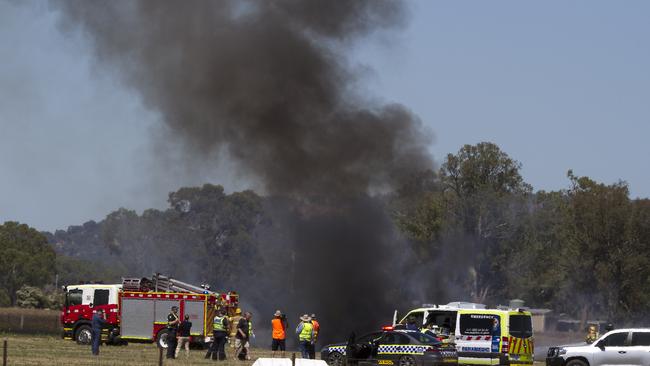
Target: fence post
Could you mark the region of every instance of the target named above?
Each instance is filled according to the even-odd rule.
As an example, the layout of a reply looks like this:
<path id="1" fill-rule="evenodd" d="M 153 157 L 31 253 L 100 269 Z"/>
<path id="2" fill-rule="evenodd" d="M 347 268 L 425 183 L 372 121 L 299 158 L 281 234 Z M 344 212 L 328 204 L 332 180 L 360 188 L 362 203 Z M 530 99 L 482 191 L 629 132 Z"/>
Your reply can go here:
<path id="1" fill-rule="evenodd" d="M 3 366 L 6 366 L 7 364 L 7 339 L 4 339 L 3 344 Z"/>
<path id="2" fill-rule="evenodd" d="M 159 347 L 159 356 L 158 365 L 161 366 L 163 365 L 163 348 L 161 347 Z"/>
<path id="3" fill-rule="evenodd" d="M 24 328 L 24 314 L 21 314 L 20 317 L 20 330 L 22 331 Z"/>

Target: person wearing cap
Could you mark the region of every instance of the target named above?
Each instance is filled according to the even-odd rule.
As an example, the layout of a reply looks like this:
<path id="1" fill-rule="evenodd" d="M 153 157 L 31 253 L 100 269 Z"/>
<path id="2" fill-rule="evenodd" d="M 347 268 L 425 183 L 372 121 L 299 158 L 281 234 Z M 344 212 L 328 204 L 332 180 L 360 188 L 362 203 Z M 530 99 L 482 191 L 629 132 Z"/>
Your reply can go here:
<path id="1" fill-rule="evenodd" d="M 315 345 L 317 341 L 320 328 L 319 322 L 318 322 L 316 318 L 316 314 L 312 313 L 311 316 L 311 322 L 313 326 L 314 336 L 313 335 L 313 340 L 311 348 L 310 357 L 311 359 L 315 359 Z"/>
<path id="2" fill-rule="evenodd" d="M 235 311 L 235 315 L 231 317 L 230 316 L 229 322 L 230 326 L 229 331 L 229 341 L 231 348 L 235 348 L 236 339 L 237 331 L 237 327 L 241 318 L 242 318 L 242 312 L 240 308 L 238 307 Z"/>
<path id="3" fill-rule="evenodd" d="M 170 359 L 174 359 L 175 357 L 177 342 L 177 329 L 180 322 L 180 317 L 178 313 L 178 306 L 172 306 L 171 311 L 168 315 L 167 320 L 168 320 L 167 325 L 167 349 L 166 358 Z"/>
<path id="4" fill-rule="evenodd" d="M 104 317 L 103 310 L 99 309 L 95 313 L 92 318 L 91 347 L 93 355 L 98 356 L 99 354 L 99 349 L 101 341 L 101 333 L 102 329 L 106 324 Z"/>
<path id="5" fill-rule="evenodd" d="M 225 347 L 226 339 L 228 335 L 229 324 L 229 320 L 224 309 L 220 309 L 216 315 L 213 320 L 213 341 L 205 357 L 207 359 L 211 358 L 214 360 L 225 360 L 226 358 Z"/>
<path id="6" fill-rule="evenodd" d="M 311 350 L 313 346 L 314 334 L 313 324 L 311 322 L 311 318 L 308 314 L 304 314 L 304 315 L 300 317 L 301 323 L 297 326 L 296 330 L 296 334 L 298 335 L 301 354 L 302 354 L 302 358 L 308 359 L 311 355 Z"/>
<path id="7" fill-rule="evenodd" d="M 274 317 L 272 320 L 272 357 L 275 357 L 277 351 L 280 350 L 281 352 L 281 357 L 284 358 L 285 356 L 286 342 L 286 327 L 287 329 L 286 319 L 283 315 L 280 310 L 277 310 L 274 315 Z"/>

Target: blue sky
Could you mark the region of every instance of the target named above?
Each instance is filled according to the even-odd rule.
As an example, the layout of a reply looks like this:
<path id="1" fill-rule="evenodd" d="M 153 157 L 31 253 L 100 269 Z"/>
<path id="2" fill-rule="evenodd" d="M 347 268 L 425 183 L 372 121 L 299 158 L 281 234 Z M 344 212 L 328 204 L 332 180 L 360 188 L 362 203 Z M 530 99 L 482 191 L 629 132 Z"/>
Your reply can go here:
<path id="1" fill-rule="evenodd" d="M 558 1 L 531 2 L 515 1 L 454 1 L 410 1 L 410 23 L 397 35 L 378 34 L 359 45 L 352 55 L 353 63 L 367 71 L 363 86 L 375 98 L 402 103 L 415 112 L 436 136 L 431 150 L 438 162 L 464 144 L 490 140 L 523 164 L 523 177 L 537 189 L 553 190 L 567 187 L 566 170 L 608 183 L 626 179 L 634 197 L 650 197 L 650 148 L 647 141 L 650 136 L 650 2 Z M 156 114 L 143 108 L 136 94 L 121 87 L 111 70 L 93 66 L 87 41 L 79 34 L 62 35 L 56 25 L 56 16 L 45 2 L 0 2 L 0 201 L 0 221 L 17 220 L 47 231 L 100 218 L 120 206 L 141 210 L 150 207 L 165 208 L 167 192 L 187 184 L 222 183 L 230 190 L 246 189 L 250 184 L 233 172 L 228 163 L 214 171 L 180 169 L 163 173 L 159 168 L 152 136 L 159 133 Z M 175 159 L 173 153 L 164 159 Z"/>

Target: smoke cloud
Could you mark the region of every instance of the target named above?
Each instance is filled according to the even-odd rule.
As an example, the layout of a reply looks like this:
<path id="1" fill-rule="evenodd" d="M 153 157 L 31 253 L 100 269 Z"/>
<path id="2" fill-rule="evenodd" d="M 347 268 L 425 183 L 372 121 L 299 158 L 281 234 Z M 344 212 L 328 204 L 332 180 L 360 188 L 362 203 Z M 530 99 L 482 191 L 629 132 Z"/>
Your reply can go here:
<path id="1" fill-rule="evenodd" d="M 384 0 L 330 1 L 277 0 L 273 1 L 137 1 L 131 2 L 75 1 L 56 2 L 64 28 L 85 30 L 93 43 L 99 64 L 116 69 L 125 84 L 139 92 L 146 106 L 160 113 L 166 128 L 191 151 L 187 158 L 210 166 L 215 152 L 225 151 L 239 169 L 259 179 L 267 194 L 302 202 L 292 215 L 280 215 L 287 221 L 289 243 L 276 255 L 293 256 L 292 283 L 277 286 L 291 286 L 289 308 L 296 313 L 317 311 L 324 325 L 325 336 L 365 327 L 379 327 L 378 319 L 388 320 L 396 304 L 386 295 L 399 293 L 398 269 L 394 267 L 404 255 L 391 221 L 373 194 L 392 190 L 413 173 L 433 166 L 427 150 L 431 138 L 416 116 L 400 104 L 381 104 L 358 92 L 359 79 L 346 55 L 356 43 L 379 30 L 400 28 L 406 21 L 406 10 L 401 2 Z M 268 304 L 255 304 L 261 310 L 275 309 L 272 298 Z"/>

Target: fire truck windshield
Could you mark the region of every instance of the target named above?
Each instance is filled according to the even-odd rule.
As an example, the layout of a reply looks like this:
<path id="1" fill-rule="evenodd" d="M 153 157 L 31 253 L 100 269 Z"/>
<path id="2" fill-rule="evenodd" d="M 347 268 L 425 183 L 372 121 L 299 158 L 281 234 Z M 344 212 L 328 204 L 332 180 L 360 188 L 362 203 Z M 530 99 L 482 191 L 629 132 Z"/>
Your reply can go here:
<path id="1" fill-rule="evenodd" d="M 81 305 L 83 297 L 82 294 L 83 291 L 79 289 L 72 289 L 67 292 L 66 296 L 66 300 L 67 306 Z"/>

